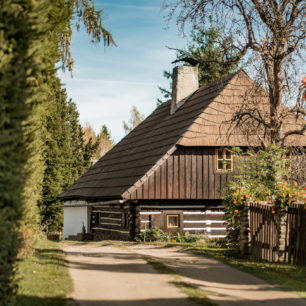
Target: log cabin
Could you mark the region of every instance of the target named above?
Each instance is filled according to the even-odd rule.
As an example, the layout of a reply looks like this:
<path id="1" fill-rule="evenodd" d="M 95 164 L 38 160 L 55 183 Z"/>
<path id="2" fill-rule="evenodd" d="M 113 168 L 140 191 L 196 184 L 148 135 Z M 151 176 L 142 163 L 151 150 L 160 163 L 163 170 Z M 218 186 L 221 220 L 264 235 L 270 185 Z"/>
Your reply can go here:
<path id="1" fill-rule="evenodd" d="M 226 224 L 220 196 L 225 185 L 232 177 L 235 166 L 232 154 L 226 149 L 235 146 L 244 147 L 260 145 L 259 131 L 247 135 L 240 129 L 231 125 L 231 119 L 238 106 L 245 102 L 250 89 L 254 87 L 254 83 L 244 71 L 239 71 L 199 88 L 197 67 L 178 66 L 174 68 L 172 99 L 159 107 L 97 162 L 67 190 L 58 197 L 64 202 L 64 238 L 70 238 L 82 232 L 82 227 L 98 239 L 109 239 L 132 240 L 140 232 L 155 227 L 171 232 L 186 232 L 206 235 L 210 238 L 225 237 Z M 305 137 L 296 138 L 288 136 L 287 145 L 299 145 L 298 140 L 305 145 Z M 257 103 L 259 109 L 267 103 L 267 95 L 258 99 L 253 98 L 252 103 Z"/>

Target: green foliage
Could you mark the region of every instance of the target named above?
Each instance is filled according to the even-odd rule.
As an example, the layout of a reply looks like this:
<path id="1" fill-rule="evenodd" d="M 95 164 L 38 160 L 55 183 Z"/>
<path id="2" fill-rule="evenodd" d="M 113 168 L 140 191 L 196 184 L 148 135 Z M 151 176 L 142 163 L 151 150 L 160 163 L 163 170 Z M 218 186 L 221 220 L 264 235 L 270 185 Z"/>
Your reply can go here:
<path id="1" fill-rule="evenodd" d="M 162 99 L 158 98 L 157 101 L 157 106 L 159 106 L 165 102 L 169 100 L 171 100 L 172 96 L 172 73 L 168 71 L 164 70 L 163 73 L 164 77 L 168 80 L 169 80 L 169 89 L 164 88 L 160 86 L 157 87 L 162 95 Z M 162 100 L 163 98 L 164 100 L 164 101 Z"/>
<path id="2" fill-rule="evenodd" d="M 42 72 L 44 68 L 44 64 L 40 62 L 42 44 L 41 39 L 45 29 L 43 26 L 46 22 L 46 14 L 48 10 L 48 3 L 44 1 L 5 0 L 1 2 L 0 13 L 0 142 L 0 263 L 0 305 L 9 305 L 13 303 L 16 286 L 14 277 L 15 271 L 16 258 L 21 242 L 19 228 L 25 206 L 25 202 L 22 196 L 26 186 L 25 179 L 31 176 L 31 168 L 26 167 L 26 162 L 31 156 L 32 147 L 27 145 L 32 136 L 28 130 L 29 121 L 33 107 L 43 99 L 36 82 L 36 75 Z"/>
<path id="3" fill-rule="evenodd" d="M 88 168 L 92 150 L 91 145 L 83 145 L 82 135 L 75 106 L 67 98 L 56 75 L 56 65 L 60 63 L 71 70 L 73 61 L 70 52 L 70 42 L 72 34 L 72 23 L 77 12 L 77 25 L 83 22 L 88 33 L 94 41 L 103 40 L 106 45 L 115 45 L 111 34 L 102 27 L 101 12 L 95 10 L 92 0 L 56 0 L 52 1 L 42 0 L 6 0 L 1 2 L 0 11 L 0 161 L 0 304 L 11 304 L 16 288 L 14 278 L 16 257 L 21 245 L 20 227 L 26 245 L 32 245 L 27 242 L 33 240 L 33 236 L 38 224 L 37 202 L 39 201 L 44 221 L 52 219 L 51 225 L 57 229 L 61 224 L 61 211 L 55 208 L 57 195 Z"/>
<path id="4" fill-rule="evenodd" d="M 191 38 L 185 50 L 177 50 L 176 58 L 179 59 L 187 56 L 196 59 L 200 62 L 198 67 L 199 69 L 199 85 L 202 86 L 229 74 L 239 69 L 236 59 L 236 53 L 231 46 L 232 38 L 226 37 L 228 38 L 223 39 L 223 32 L 221 28 L 213 27 L 205 29 L 196 26 L 191 33 Z M 158 87 L 163 97 L 164 101 L 161 99 L 157 99 L 157 106 L 170 99 L 171 99 L 172 77 L 172 73 L 164 70 L 164 77 L 170 81 L 170 90 L 160 87 Z M 189 65 L 188 63 L 184 63 L 184 65 Z"/>
<path id="5" fill-rule="evenodd" d="M 297 182 L 289 183 L 285 179 L 291 177 L 290 165 L 290 161 L 286 158 L 287 150 L 274 144 L 262 150 L 252 150 L 244 151 L 238 147 L 233 149 L 235 165 L 235 173 L 232 181 L 229 182 L 222 196 L 223 201 L 223 205 L 225 209 L 225 217 L 228 222 L 228 239 L 234 243 L 237 243 L 240 229 L 240 222 L 241 212 L 246 201 L 250 201 L 257 202 L 266 201 L 272 204 L 274 208 L 272 212 L 275 213 L 289 205 L 291 201 L 296 199 L 303 200 L 304 196 L 304 190 L 298 186 Z"/>
<path id="6" fill-rule="evenodd" d="M 222 28 L 212 27 L 205 29 L 197 27 L 191 32 L 191 41 L 187 48 L 187 52 L 179 52 L 179 57 L 187 54 L 199 60 L 199 85 L 202 86 L 229 74 L 237 70 L 238 66 L 236 63 L 236 54 L 233 48 L 231 47 L 232 43 L 232 38 L 223 38 Z"/>
<path id="7" fill-rule="evenodd" d="M 162 242 L 196 242 L 204 238 L 205 239 L 206 238 L 200 235 L 193 235 L 189 234 L 189 232 L 184 233 L 176 232 L 175 233 L 165 232 L 161 229 L 157 227 L 153 227 L 152 229 L 149 229 L 145 231 L 138 234 L 135 240 L 139 242 L 153 242 L 157 241 Z"/>
<path id="8" fill-rule="evenodd" d="M 73 63 L 70 47 L 72 32 L 72 23 L 76 15 L 76 27 L 80 28 L 80 23 L 84 23 L 85 29 L 94 42 L 98 42 L 102 39 L 107 46 L 116 44 L 111 35 L 103 26 L 101 11 L 97 11 L 92 0 L 57 0 L 52 2 L 50 13 L 47 18 L 51 28 L 45 39 L 47 46 L 44 51 L 44 60 L 48 66 L 48 72 L 40 76 L 40 83 L 45 86 L 44 90 L 47 94 L 47 98 L 44 102 L 42 113 L 38 121 L 41 127 L 39 133 L 43 143 L 37 155 L 42 160 L 43 182 L 36 182 L 33 188 L 42 184 L 42 193 L 38 202 L 41 218 L 41 223 L 45 231 L 61 231 L 63 224 L 63 210 L 59 207 L 61 203 L 56 197 L 67 188 L 92 165 L 92 157 L 99 145 L 91 141 L 84 143 L 82 128 L 79 123 L 79 115 L 75 105 L 67 96 L 66 91 L 62 89 L 60 81 L 56 75 L 56 65 L 62 62 L 62 68 L 68 67 L 71 72 Z"/>
<path id="9" fill-rule="evenodd" d="M 75 103 L 67 99 L 67 95 L 65 90 L 61 89 L 60 82 L 58 79 L 54 79 L 54 84 L 52 93 L 49 97 L 50 104 L 45 115 L 45 125 L 46 129 L 44 141 L 45 145 L 43 154 L 44 166 L 44 173 L 42 194 L 42 198 L 39 202 L 41 220 L 44 230 L 49 231 L 61 231 L 63 224 L 63 211 L 60 206 L 61 202 L 57 200 L 57 196 L 70 186 L 81 175 L 86 171 L 91 164 L 91 159 L 96 149 L 96 145 L 92 145 L 91 142 L 84 144 L 83 131 L 79 123 L 79 115 L 77 111 Z"/>
<path id="10" fill-rule="evenodd" d="M 167 233 L 166 233 L 161 229 L 157 227 L 153 227 L 152 229 L 149 229 L 145 231 L 138 234 L 135 240 L 139 242 L 144 241 L 149 242 L 160 241 L 164 241 L 166 242 L 170 240 L 170 235 Z"/>

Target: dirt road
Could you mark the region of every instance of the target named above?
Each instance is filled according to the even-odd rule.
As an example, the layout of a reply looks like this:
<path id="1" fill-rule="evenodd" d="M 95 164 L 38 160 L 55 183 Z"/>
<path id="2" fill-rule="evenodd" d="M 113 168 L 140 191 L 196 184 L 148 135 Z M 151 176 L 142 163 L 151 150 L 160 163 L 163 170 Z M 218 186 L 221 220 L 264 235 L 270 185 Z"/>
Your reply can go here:
<path id="1" fill-rule="evenodd" d="M 198 256 L 173 248 L 164 248 L 156 246 L 132 245 L 126 249 L 110 246 L 102 246 L 90 244 L 66 244 L 65 249 L 69 263 L 71 275 L 75 285 L 75 290 L 71 297 L 81 305 L 124 306 L 170 305 L 181 306 L 193 305 L 181 291 L 171 284 L 171 276 L 159 274 L 142 259 L 143 254 L 152 257 L 161 261 L 181 275 L 183 281 L 190 283 L 206 291 L 210 300 L 221 306 L 257 306 L 261 305 L 274 306 L 306 306 L 306 301 L 294 294 L 280 290 L 251 275 L 234 269 L 215 260 Z"/>
<path id="2" fill-rule="evenodd" d="M 75 289 L 71 297 L 78 303 L 83 306 L 91 306 L 95 305 L 108 306 L 168 306 L 173 305 L 192 306 L 193 304 L 187 299 L 186 295 L 182 293 L 174 286 L 170 284 L 171 278 L 167 275 L 158 273 L 142 259 L 140 255 L 131 253 L 130 252 L 116 247 L 107 246 L 85 245 L 66 245 L 64 249 L 67 254 L 67 258 L 69 262 L 70 271 L 74 284 Z"/>

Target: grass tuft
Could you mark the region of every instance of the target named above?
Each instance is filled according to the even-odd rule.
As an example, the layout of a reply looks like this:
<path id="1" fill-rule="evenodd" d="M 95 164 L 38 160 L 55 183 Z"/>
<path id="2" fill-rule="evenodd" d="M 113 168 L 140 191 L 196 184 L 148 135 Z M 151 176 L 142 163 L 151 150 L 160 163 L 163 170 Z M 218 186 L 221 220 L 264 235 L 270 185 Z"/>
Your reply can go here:
<path id="1" fill-rule="evenodd" d="M 189 283 L 183 282 L 178 274 L 173 270 L 158 260 L 155 259 L 147 256 L 142 257 L 148 264 L 152 265 L 155 270 L 162 274 L 167 274 L 172 276 L 174 281 L 170 282 L 177 287 L 182 292 L 186 294 L 190 300 L 199 305 L 212 306 L 213 306 L 217 305 L 209 300 L 205 291 Z"/>
<path id="2" fill-rule="evenodd" d="M 218 305 L 209 300 L 205 291 L 201 290 L 201 289 L 194 286 L 185 282 L 179 281 L 175 281 L 171 283 L 173 284 L 188 296 L 190 300 L 199 305 L 212 306 Z"/>
<path id="3" fill-rule="evenodd" d="M 148 263 L 153 266 L 153 268 L 159 272 L 159 273 L 164 274 L 175 275 L 179 275 L 176 272 L 167 266 L 165 265 L 161 262 L 153 258 L 146 256 L 144 256 L 143 259 Z"/>

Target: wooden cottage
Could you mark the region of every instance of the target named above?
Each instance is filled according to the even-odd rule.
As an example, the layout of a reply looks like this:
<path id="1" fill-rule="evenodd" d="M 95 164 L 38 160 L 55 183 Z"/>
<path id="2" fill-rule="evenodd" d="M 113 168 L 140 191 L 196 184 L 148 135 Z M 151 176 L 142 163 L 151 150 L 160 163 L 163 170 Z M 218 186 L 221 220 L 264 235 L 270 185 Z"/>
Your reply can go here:
<path id="1" fill-rule="evenodd" d="M 236 106 L 244 103 L 247 92 L 255 83 L 242 70 L 198 89 L 197 67 L 175 67 L 173 86 L 173 100 L 162 104 L 147 118 L 95 164 L 66 191 L 58 197 L 64 201 L 64 238 L 81 233 L 84 225 L 87 232 L 103 238 L 131 240 L 137 233 L 156 226 L 166 231 L 177 231 L 204 234 L 211 238 L 224 237 L 226 225 L 224 220 L 220 197 L 221 190 L 231 178 L 235 166 L 232 155 L 225 148 L 235 146 L 246 147 L 260 145 L 258 135 L 245 137 L 241 130 L 231 130 L 230 120 Z"/>

